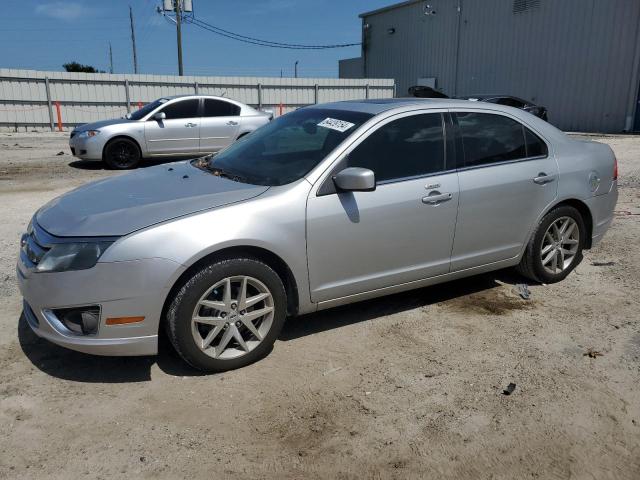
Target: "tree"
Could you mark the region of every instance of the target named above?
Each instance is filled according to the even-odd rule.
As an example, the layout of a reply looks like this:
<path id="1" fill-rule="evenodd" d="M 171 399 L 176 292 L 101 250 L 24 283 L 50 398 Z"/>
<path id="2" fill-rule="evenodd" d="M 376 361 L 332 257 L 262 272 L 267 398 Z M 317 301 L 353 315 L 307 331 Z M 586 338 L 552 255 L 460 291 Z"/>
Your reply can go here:
<path id="1" fill-rule="evenodd" d="M 63 64 L 63 68 L 68 72 L 73 72 L 96 73 L 104 73 L 106 71 L 98 70 L 92 66 L 88 65 L 84 65 L 74 61 L 69 63 Z"/>

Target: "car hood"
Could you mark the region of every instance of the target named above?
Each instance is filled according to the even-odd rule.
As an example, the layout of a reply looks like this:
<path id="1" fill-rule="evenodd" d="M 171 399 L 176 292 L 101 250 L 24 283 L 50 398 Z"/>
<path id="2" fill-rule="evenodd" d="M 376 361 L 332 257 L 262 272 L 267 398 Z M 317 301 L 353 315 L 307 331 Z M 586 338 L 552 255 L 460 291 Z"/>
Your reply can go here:
<path id="1" fill-rule="evenodd" d="M 90 183 L 50 201 L 36 213 L 36 222 L 51 235 L 65 237 L 121 236 L 158 223 L 193 213 L 250 199 L 264 193 L 269 187 L 245 184 L 213 175 L 192 165 L 187 161 L 140 169 L 134 172 Z"/>
<path id="2" fill-rule="evenodd" d="M 134 120 L 123 118 L 119 118 L 121 119 L 116 119 L 106 120 L 85 124 L 80 125 L 75 128 L 74 131 L 77 132 L 89 130 L 97 130 L 104 127 L 113 125 L 137 122 Z"/>

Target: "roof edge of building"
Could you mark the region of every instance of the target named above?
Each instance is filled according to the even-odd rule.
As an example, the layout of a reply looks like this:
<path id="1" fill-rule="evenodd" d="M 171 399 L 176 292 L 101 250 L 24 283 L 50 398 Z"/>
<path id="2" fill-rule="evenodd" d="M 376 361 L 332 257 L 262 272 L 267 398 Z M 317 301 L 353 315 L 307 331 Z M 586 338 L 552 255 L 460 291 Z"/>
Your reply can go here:
<path id="1" fill-rule="evenodd" d="M 359 18 L 363 18 L 374 15 L 386 12 L 392 10 L 400 8 L 424 1 L 422 0 L 408 0 L 401 2 L 397 3 L 384 7 L 370 11 L 359 14 Z"/>

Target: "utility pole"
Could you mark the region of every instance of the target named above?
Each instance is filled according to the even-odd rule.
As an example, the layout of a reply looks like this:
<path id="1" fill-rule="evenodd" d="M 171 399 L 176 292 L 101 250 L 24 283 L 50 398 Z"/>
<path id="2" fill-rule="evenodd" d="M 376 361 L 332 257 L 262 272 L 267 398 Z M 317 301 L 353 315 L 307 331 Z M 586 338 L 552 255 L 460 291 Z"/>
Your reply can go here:
<path id="1" fill-rule="evenodd" d="M 109 51 L 110 69 L 110 73 L 113 74 L 114 72 L 113 63 L 112 46 L 110 41 L 109 44 Z"/>
<path id="2" fill-rule="evenodd" d="M 177 39 L 178 60 L 178 64 L 179 76 L 183 76 L 183 68 L 182 49 L 181 26 L 181 4 L 182 0 L 175 0 L 176 21 Z"/>
<path id="3" fill-rule="evenodd" d="M 297 78 L 298 76 L 298 65 L 299 61 L 297 60 L 296 59 L 294 66 L 294 77 Z"/>
<path id="4" fill-rule="evenodd" d="M 134 73 L 137 74 L 138 72 L 137 56 L 136 47 L 135 36 L 133 15 L 131 6 L 129 6 L 130 14 L 130 18 L 131 36 L 133 53 Z"/>

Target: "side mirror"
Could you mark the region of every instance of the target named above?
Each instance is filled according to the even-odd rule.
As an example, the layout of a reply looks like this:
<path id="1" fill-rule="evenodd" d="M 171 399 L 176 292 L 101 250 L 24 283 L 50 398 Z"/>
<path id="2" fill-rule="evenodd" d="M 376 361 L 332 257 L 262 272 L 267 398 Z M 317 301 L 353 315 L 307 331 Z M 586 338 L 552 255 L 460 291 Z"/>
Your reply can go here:
<path id="1" fill-rule="evenodd" d="M 124 118 L 127 119 L 131 119 L 131 114 L 129 113 L 127 113 Z"/>
<path id="2" fill-rule="evenodd" d="M 167 118 L 165 112 L 159 112 L 155 114 L 153 118 L 158 121 L 162 121 Z"/>
<path id="3" fill-rule="evenodd" d="M 376 188 L 375 175 L 373 171 L 365 168 L 355 167 L 349 167 L 336 174 L 333 178 L 334 183 L 338 191 L 348 192 L 349 191 L 374 191 Z"/>

